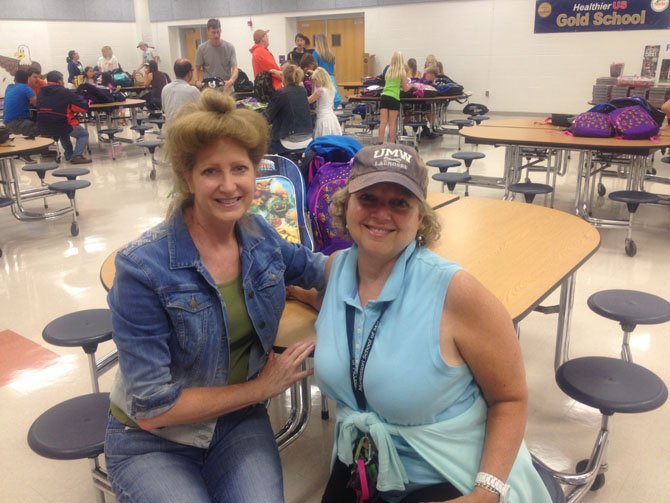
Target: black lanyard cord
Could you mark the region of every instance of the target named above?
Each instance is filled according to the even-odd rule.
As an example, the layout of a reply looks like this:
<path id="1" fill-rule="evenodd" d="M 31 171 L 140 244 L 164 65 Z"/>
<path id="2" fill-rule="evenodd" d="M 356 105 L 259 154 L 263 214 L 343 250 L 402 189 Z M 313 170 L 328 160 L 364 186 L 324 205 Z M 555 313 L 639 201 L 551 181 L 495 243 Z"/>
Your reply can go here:
<path id="1" fill-rule="evenodd" d="M 353 341 L 354 331 L 355 307 L 348 305 L 346 307 L 346 319 L 347 335 L 350 358 L 350 375 L 352 388 L 359 410 L 366 410 L 366 400 L 363 387 L 363 379 L 368 358 L 378 330 L 381 319 L 390 303 L 384 303 L 381 312 L 379 316 L 373 325 L 365 343 L 358 366 L 356 366 L 356 360 Z"/>

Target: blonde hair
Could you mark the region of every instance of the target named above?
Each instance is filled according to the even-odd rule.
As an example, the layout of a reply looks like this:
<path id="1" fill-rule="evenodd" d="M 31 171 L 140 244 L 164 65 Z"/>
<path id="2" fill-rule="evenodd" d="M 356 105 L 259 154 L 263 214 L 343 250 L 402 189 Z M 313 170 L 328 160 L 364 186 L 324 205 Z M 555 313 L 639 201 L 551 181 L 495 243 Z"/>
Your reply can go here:
<path id="1" fill-rule="evenodd" d="M 311 76 L 311 80 L 316 86 L 332 90 L 334 88 L 332 82 L 330 75 L 326 71 L 326 70 L 318 66 L 313 72 Z"/>
<path id="2" fill-rule="evenodd" d="M 111 56 L 113 53 L 112 49 L 110 46 L 106 45 L 101 48 L 101 52 L 104 57 L 105 55 L 105 53 L 107 53 Z"/>
<path id="3" fill-rule="evenodd" d="M 425 74 L 430 73 L 437 77 L 439 74 L 438 68 L 434 66 L 429 67 L 425 68 L 424 72 L 424 76 L 425 78 Z"/>
<path id="4" fill-rule="evenodd" d="M 392 56 L 390 65 L 385 75 L 385 79 L 402 79 L 406 78 L 407 74 L 406 70 L 403 56 L 399 51 L 395 51 Z"/>
<path id="5" fill-rule="evenodd" d="M 282 74 L 283 80 L 285 85 L 296 84 L 302 82 L 304 75 L 303 70 L 299 67 L 295 65 L 289 64 L 283 69 Z"/>
<path id="6" fill-rule="evenodd" d="M 437 71 L 439 72 L 438 75 L 442 75 L 444 74 L 444 70 L 443 63 L 441 62 L 437 62 L 436 67 Z"/>
<path id="7" fill-rule="evenodd" d="M 326 36 L 323 34 L 314 35 L 314 47 L 320 58 L 329 63 L 334 64 L 335 60 L 334 54 L 330 51 L 327 40 Z"/>
<path id="8" fill-rule="evenodd" d="M 441 225 L 435 212 L 425 200 L 416 198 L 419 204 L 419 214 L 421 218 L 421 222 L 417 231 L 416 238 L 422 246 L 429 246 L 440 238 Z M 332 225 L 339 235 L 346 238 L 350 238 L 346 225 L 346 211 L 351 195 L 347 186 L 337 192 L 333 196 L 329 211 Z"/>
<path id="9" fill-rule="evenodd" d="M 193 204 L 193 196 L 190 192 L 187 180 L 194 167 L 199 153 L 212 144 L 222 139 L 233 140 L 246 150 L 254 166 L 257 167 L 266 152 L 268 140 L 268 124 L 261 114 L 250 110 L 236 108 L 234 100 L 229 96 L 208 88 L 197 102 L 184 105 L 170 124 L 167 133 L 167 147 L 171 162 L 174 176 L 173 200 L 168 210 L 168 217 L 183 208 Z"/>
<path id="10" fill-rule="evenodd" d="M 426 58 L 424 66 L 424 69 L 437 66 L 437 60 L 434 54 L 429 54 Z"/>

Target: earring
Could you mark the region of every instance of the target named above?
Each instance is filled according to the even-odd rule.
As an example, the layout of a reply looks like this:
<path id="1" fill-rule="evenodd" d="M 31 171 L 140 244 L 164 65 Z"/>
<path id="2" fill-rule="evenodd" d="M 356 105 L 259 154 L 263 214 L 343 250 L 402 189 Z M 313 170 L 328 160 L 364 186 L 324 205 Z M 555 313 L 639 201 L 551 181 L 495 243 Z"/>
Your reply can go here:
<path id="1" fill-rule="evenodd" d="M 419 234 L 418 233 L 416 237 L 417 245 L 420 246 L 424 246 L 425 242 L 425 239 L 423 235 Z"/>

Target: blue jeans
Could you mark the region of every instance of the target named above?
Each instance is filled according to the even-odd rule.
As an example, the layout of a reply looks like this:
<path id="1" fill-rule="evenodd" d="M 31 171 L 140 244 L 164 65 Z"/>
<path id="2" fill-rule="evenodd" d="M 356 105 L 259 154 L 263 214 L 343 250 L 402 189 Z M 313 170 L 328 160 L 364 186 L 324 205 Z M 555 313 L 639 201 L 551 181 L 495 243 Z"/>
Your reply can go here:
<path id="1" fill-rule="evenodd" d="M 175 443 L 139 429 L 127 427 L 110 415 L 105 444 L 105 457 L 113 489 L 119 503 L 153 502 L 170 503 L 184 502 L 195 503 L 224 502 L 228 503 L 265 502 L 283 502 L 283 480 L 278 450 L 265 406 L 256 405 L 219 417 L 212 441 L 208 450 Z"/>
<path id="2" fill-rule="evenodd" d="M 88 143 L 88 139 L 89 135 L 87 130 L 83 126 L 79 125 L 68 134 L 62 134 L 59 138 L 64 150 L 64 155 L 66 160 L 83 156 L 83 155 Z M 72 143 L 69 138 L 70 136 L 76 139 L 76 143 L 73 151 Z"/>

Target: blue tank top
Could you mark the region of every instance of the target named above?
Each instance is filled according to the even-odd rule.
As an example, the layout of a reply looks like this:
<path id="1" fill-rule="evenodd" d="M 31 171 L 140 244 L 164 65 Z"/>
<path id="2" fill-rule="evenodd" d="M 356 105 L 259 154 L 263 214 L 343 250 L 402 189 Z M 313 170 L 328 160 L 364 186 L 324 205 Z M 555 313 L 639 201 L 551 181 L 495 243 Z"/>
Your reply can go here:
<path id="1" fill-rule="evenodd" d="M 371 301 L 362 310 L 357 290 L 357 266 L 358 250 L 355 246 L 336 257 L 331 270 L 330 279 L 317 322 L 317 342 L 315 354 L 315 381 L 327 395 L 353 409 L 358 409 L 351 386 L 348 343 L 346 333 L 346 305 L 352 305 L 356 311 L 354 326 L 354 350 L 357 360 L 384 303 L 389 303 L 384 313 L 368 360 L 364 377 L 364 388 L 368 410 L 376 412 L 384 421 L 392 424 L 410 426 L 436 423 L 456 416 L 468 410 L 481 394 L 468 365 L 451 366 L 441 356 L 439 343 L 441 318 L 450 280 L 461 267 L 411 243 L 398 259 L 378 299 Z M 411 483 L 427 484 L 444 480 L 399 437 L 394 437 L 395 444 Z"/>

